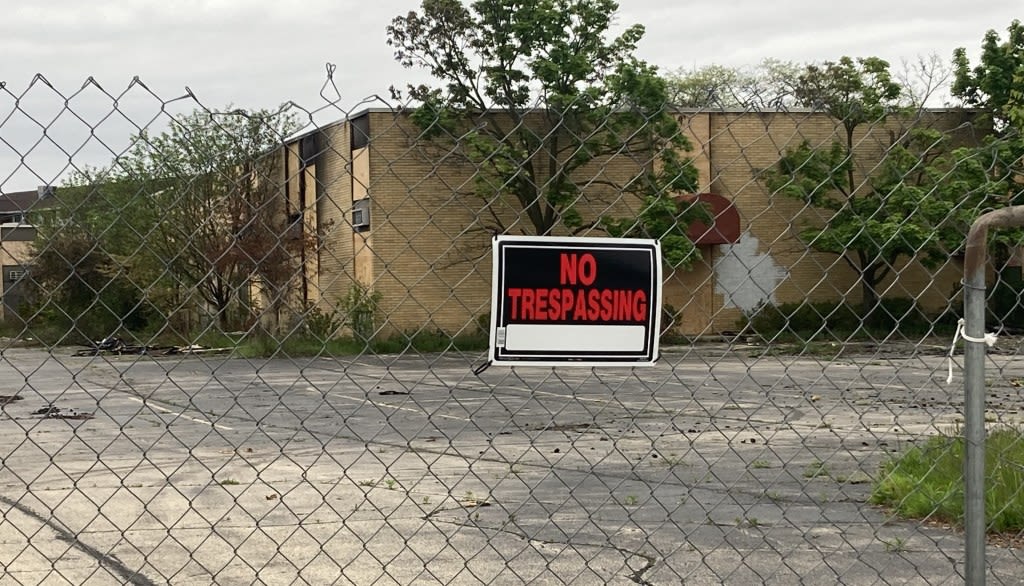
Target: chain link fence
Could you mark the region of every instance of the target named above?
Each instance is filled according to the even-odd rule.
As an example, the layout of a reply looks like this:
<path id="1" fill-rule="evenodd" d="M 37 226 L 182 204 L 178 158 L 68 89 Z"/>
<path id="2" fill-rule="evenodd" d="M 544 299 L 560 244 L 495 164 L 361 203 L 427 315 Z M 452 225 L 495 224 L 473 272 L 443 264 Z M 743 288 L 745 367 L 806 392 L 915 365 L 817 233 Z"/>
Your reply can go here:
<path id="1" fill-rule="evenodd" d="M 614 110 L 596 121 L 546 109 L 477 112 L 458 118 L 381 100 L 269 111 L 217 111 L 190 94 L 163 98 L 138 81 L 114 92 L 92 81 L 68 93 L 38 78 L 25 88 L 0 88 L 0 172 L 4 323 L 0 431 L 0 584 L 71 583 L 634 584 L 944 584 L 964 581 L 962 452 L 963 386 L 959 353 L 949 354 L 962 308 L 964 238 L 977 215 L 1016 202 L 1022 190 L 1020 151 L 977 113 L 949 108 L 888 111 L 855 121 L 827 108 Z M 491 303 L 491 238 L 497 234 L 657 237 L 665 250 L 660 361 L 647 368 L 481 367 L 488 353 Z M 992 583 L 1024 583 L 1021 559 L 1021 408 L 1022 256 L 1016 231 L 1002 230 L 989 239 L 987 327 L 1000 335 L 985 361 L 989 447 L 987 576 Z"/>

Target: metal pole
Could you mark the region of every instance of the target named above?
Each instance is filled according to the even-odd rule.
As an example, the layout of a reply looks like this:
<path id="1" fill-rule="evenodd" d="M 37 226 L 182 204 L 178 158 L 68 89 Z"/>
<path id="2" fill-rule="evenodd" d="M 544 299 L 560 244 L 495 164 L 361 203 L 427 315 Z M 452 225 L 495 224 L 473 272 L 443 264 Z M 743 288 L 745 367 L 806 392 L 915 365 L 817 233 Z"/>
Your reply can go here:
<path id="1" fill-rule="evenodd" d="M 970 586 L 984 586 L 986 574 L 985 550 L 986 542 L 985 496 L 985 384 L 984 376 L 986 344 L 965 341 L 964 361 L 965 427 L 964 433 L 966 446 L 964 467 L 965 491 L 965 552 L 966 556 L 965 583 Z M 987 213 L 979 217 L 971 227 L 966 243 L 964 312 L 965 316 L 964 334 L 978 340 L 984 338 L 985 304 L 985 278 L 987 259 L 987 235 L 989 227 L 1007 227 L 1024 225 L 1024 206 L 1016 206 Z"/>
<path id="2" fill-rule="evenodd" d="M 984 487 L 985 435 L 984 421 L 985 399 L 984 364 L 986 353 L 986 345 L 964 341 L 965 440 L 966 444 L 964 468 L 965 490 L 965 512 L 966 584 L 970 586 L 983 586 L 985 582 L 985 553 L 986 533 Z M 965 289 L 964 306 L 965 318 L 964 333 L 969 337 L 982 338 L 984 334 L 985 302 L 985 272 L 983 264 L 975 270 L 968 272 L 965 267 Z M 982 247 L 985 239 L 982 235 Z M 984 261 L 984 249 L 982 255 Z"/>

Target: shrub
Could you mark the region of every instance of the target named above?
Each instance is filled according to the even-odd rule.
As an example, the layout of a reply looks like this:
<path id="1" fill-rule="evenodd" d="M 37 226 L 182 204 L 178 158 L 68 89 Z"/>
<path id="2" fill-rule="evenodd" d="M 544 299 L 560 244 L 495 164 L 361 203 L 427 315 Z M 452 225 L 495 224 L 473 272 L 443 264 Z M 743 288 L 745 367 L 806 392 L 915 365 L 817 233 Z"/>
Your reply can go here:
<path id="1" fill-rule="evenodd" d="M 762 305 L 740 320 L 738 327 L 755 333 L 768 340 L 799 338 L 805 341 L 823 337 L 846 337 L 859 332 L 866 326 L 874 333 L 885 335 L 894 332 L 905 334 L 916 334 L 930 332 L 933 325 L 942 319 L 943 326 L 949 321 L 948 310 L 929 317 L 912 299 L 902 298 L 882 299 L 867 317 L 862 319 L 856 308 L 848 304 L 837 302 L 811 302 L 787 303 L 780 305 Z M 955 328 L 955 317 L 952 322 Z"/>
<path id="2" fill-rule="evenodd" d="M 913 299 L 905 298 L 882 298 L 864 321 L 872 328 L 881 333 L 899 332 L 906 334 L 923 333 L 928 331 L 931 327 L 932 320 L 923 312 Z"/>
<path id="3" fill-rule="evenodd" d="M 768 304 L 761 305 L 741 321 L 740 327 L 751 330 L 766 339 L 798 337 L 805 340 L 825 333 L 832 332 L 849 323 L 848 308 L 834 303 L 803 303 L 788 303 L 777 306 Z"/>
<path id="4" fill-rule="evenodd" d="M 341 303 L 341 308 L 346 316 L 345 322 L 350 327 L 355 338 L 359 341 L 367 343 L 373 338 L 376 331 L 376 321 L 379 310 L 379 303 L 382 296 L 379 292 L 375 292 L 360 284 L 353 284 L 348 293 Z"/>
<path id="5" fill-rule="evenodd" d="M 332 308 L 328 311 L 323 310 L 320 306 L 312 303 L 307 303 L 304 309 L 303 316 L 303 324 L 307 333 L 316 338 L 322 341 L 327 341 L 335 337 L 344 324 L 344 319 L 338 308 Z"/>

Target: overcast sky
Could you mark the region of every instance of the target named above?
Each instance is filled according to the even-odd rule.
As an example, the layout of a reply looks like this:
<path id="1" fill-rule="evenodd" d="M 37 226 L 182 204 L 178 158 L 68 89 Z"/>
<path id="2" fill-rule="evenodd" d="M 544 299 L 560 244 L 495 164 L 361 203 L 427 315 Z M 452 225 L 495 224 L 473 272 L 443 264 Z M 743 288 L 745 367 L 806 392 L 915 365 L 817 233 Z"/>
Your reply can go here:
<path id="1" fill-rule="evenodd" d="M 0 81 L 6 86 L 0 90 L 0 192 L 18 191 L 58 182 L 71 165 L 103 165 L 127 145 L 128 137 L 140 127 L 162 128 L 168 113 L 190 111 L 199 103 L 205 106 L 271 107 L 290 100 L 310 111 L 321 110 L 316 120 L 329 120 L 371 104 L 373 95 L 388 96 L 388 86 L 426 79 L 395 64 L 384 30 L 393 17 L 418 7 L 418 2 L 394 0 L 305 0 L 300 3 L 277 0 L 0 0 Z M 668 71 L 712 64 L 753 65 L 768 57 L 801 62 L 833 60 L 843 55 L 884 57 L 894 65 L 934 52 L 947 61 L 956 47 L 965 46 L 974 59 L 986 30 L 1003 32 L 1013 19 L 1023 17 L 1020 0 L 951 1 L 865 0 L 837 3 L 820 0 L 620 0 L 620 24 L 643 23 L 648 32 L 640 47 L 640 57 Z M 337 66 L 333 79 L 341 94 L 323 93 L 326 62 Z M 51 86 L 33 78 L 40 73 Z"/>

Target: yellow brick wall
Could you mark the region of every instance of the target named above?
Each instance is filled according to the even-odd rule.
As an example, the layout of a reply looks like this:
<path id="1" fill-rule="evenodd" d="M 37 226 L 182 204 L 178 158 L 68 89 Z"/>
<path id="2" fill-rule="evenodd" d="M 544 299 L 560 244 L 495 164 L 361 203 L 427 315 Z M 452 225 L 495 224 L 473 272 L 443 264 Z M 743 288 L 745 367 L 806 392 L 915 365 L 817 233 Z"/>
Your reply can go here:
<path id="1" fill-rule="evenodd" d="M 369 190 L 372 201 L 374 289 L 382 294 L 381 306 L 388 328 L 393 331 L 440 328 L 452 333 L 474 331 L 476 317 L 489 312 L 490 257 L 488 236 L 478 231 L 477 217 L 473 207 L 479 204 L 456 194 L 471 188 L 469 170 L 452 164 L 439 163 L 423 150 L 416 140 L 417 129 L 405 116 L 388 113 L 373 113 L 370 122 L 372 139 L 369 145 Z"/>
<path id="2" fill-rule="evenodd" d="M 304 234 L 308 238 L 312 237 L 314 243 L 316 240 L 317 228 L 320 224 L 318 217 L 317 194 L 317 174 L 316 165 L 312 164 L 306 167 L 302 172 L 305 176 L 304 191 L 295 209 L 301 209 Z M 305 293 L 310 303 L 316 303 L 321 299 L 318 285 L 320 272 L 319 257 L 316 249 L 311 250 L 307 249 L 305 253 L 305 264 L 302 276 L 307 282 L 307 289 Z"/>
<path id="3" fill-rule="evenodd" d="M 705 147 L 711 156 L 712 191 L 734 202 L 740 216 L 741 232 L 745 238 L 755 238 L 756 253 L 764 257 L 749 259 L 751 264 L 774 263 L 788 274 L 788 278 L 774 285 L 770 282 L 764 285 L 765 297 L 781 303 L 801 299 L 824 300 L 837 298 L 852 282 L 852 277 L 835 257 L 808 254 L 806 246 L 796 238 L 799 223 L 818 212 L 806 208 L 801 202 L 780 196 L 770 196 L 758 175 L 758 171 L 769 168 L 779 159 L 780 153 L 806 139 L 813 144 L 824 144 L 837 137 L 835 127 L 826 116 L 802 114 L 772 114 L 768 115 L 720 113 L 712 116 L 709 140 Z M 732 330 L 741 314 L 739 309 L 725 307 L 724 296 L 716 292 L 713 302 L 714 330 Z M 705 286 L 714 289 L 714 278 Z M 831 274 L 831 278 L 823 279 L 824 274 Z"/>
<path id="4" fill-rule="evenodd" d="M 349 170 L 351 155 L 348 123 L 338 123 L 322 129 L 321 134 L 320 155 L 316 163 L 315 207 L 319 225 L 319 246 L 315 253 L 319 269 L 316 282 L 311 286 L 315 296 L 321 299 L 321 306 L 326 310 L 334 309 L 347 294 L 355 278 L 354 251 L 350 216 L 352 197 L 352 182 Z"/>
<path id="5" fill-rule="evenodd" d="M 810 251 L 797 235 L 806 224 L 821 225 L 828 217 L 826 211 L 809 207 L 795 199 L 769 193 L 758 173 L 772 166 L 784 152 L 806 140 L 813 146 L 827 146 L 834 140 L 845 142 L 845 130 L 826 115 L 809 113 L 727 114 L 713 115 L 709 148 L 712 161 L 713 191 L 733 200 L 740 214 L 742 230 L 757 239 L 759 252 L 786 271 L 789 275 L 773 290 L 776 303 L 843 300 L 857 304 L 861 298 L 861 288 L 855 271 L 839 256 Z M 885 297 L 915 297 L 925 308 L 936 309 L 947 306 L 952 291 L 962 275 L 962 266 L 952 262 L 938 271 L 927 269 L 918 264 L 902 262 L 878 291 Z M 893 136 L 900 136 L 904 122 L 894 118 L 885 124 L 865 125 L 857 128 L 854 138 L 857 167 L 855 176 L 858 183 L 877 166 Z M 733 329 L 741 311 L 724 307 L 723 296 L 717 295 L 714 330 Z M 947 131 L 961 125 L 961 114 L 927 114 L 925 123 Z M 969 142 L 970 137 L 961 132 L 955 139 Z"/>
<path id="6" fill-rule="evenodd" d="M 26 266 L 30 264 L 33 256 L 33 243 L 28 241 L 5 241 L 0 244 L 0 266 L 16 266 L 14 265 Z M 13 317 L 6 314 L 6 306 L 0 303 L 0 319 L 7 319 Z"/>
<path id="7" fill-rule="evenodd" d="M 382 293 L 381 309 L 389 332 L 439 328 L 453 333 L 475 329 L 475 319 L 490 311 L 490 236 L 484 230 L 483 200 L 475 194 L 474 168 L 442 151 L 417 141 L 418 130 L 403 113 L 370 112 L 371 141 L 364 152 L 350 152 L 347 122 L 324 130 L 330 148 L 316 166 L 322 194 L 317 209 L 320 219 L 332 223 L 326 232 L 321 256 L 320 289 L 326 301 L 342 299 L 355 279 Z M 778 276 L 762 294 L 778 303 L 843 299 L 854 304 L 861 298 L 855 273 L 837 256 L 809 251 L 797 236 L 805 222 L 824 222 L 823 212 L 786 197 L 769 194 L 759 173 L 776 163 L 781 153 L 805 140 L 820 147 L 845 138 L 844 131 L 825 115 L 795 112 L 770 114 L 708 112 L 680 115 L 681 127 L 693 144 L 691 155 L 698 170 L 700 190 L 714 192 L 733 201 L 739 213 L 744 240 L 739 244 L 752 273 L 769 267 L 768 274 Z M 736 247 L 703 246 L 704 260 L 692 269 L 666 275 L 665 302 L 681 311 L 681 331 L 694 336 L 735 329 L 741 310 L 727 305 L 722 289 L 724 267 L 732 266 L 730 278 L 736 278 Z M 887 297 L 915 297 L 928 308 L 943 307 L 960 276 L 954 263 L 935 274 L 913 262 L 882 286 Z M 872 166 L 899 128 L 898 122 L 859 129 L 854 138 L 860 163 Z M 581 207 L 585 217 L 607 212 L 620 216 L 635 211 L 635 202 L 602 185 L 587 192 L 593 199 Z M 597 179 L 621 180 L 637 172 L 639 162 L 620 157 L 596 161 L 582 171 Z M 366 193 L 372 200 L 372 230 L 355 235 L 348 223 L 352 200 Z M 503 199 L 494 211 L 509 226 L 517 210 Z M 960 123 L 951 115 L 935 115 L 935 122 L 950 129 Z M 531 233 L 528 224 L 513 227 L 510 233 Z"/>
<path id="8" fill-rule="evenodd" d="M 418 131 L 406 117 L 390 113 L 373 113 L 371 119 L 369 191 L 373 204 L 374 223 L 372 248 L 375 261 L 374 288 L 383 295 L 382 308 L 393 329 L 439 328 L 451 332 L 470 332 L 475 330 L 477 318 L 490 312 L 490 234 L 486 231 L 488 216 L 479 211 L 484 201 L 475 190 L 474 167 L 458 162 L 417 141 Z M 586 190 L 590 199 L 578 205 L 584 218 L 595 218 L 605 213 L 617 217 L 633 217 L 640 201 L 631 195 L 624 195 L 600 181 L 622 184 L 652 162 L 646 156 L 635 160 L 622 156 L 599 159 L 579 170 L 577 178 L 598 181 Z M 533 233 L 533 227 L 526 219 L 515 220 L 521 213 L 506 197 L 499 199 L 494 211 L 511 233 Z M 528 122 L 541 128 L 539 118 Z M 590 235 L 605 235 L 595 229 Z"/>
<path id="9" fill-rule="evenodd" d="M 33 243 L 30 241 L 3 241 L 0 245 L 0 264 L 5 265 L 29 265 L 33 256 Z"/>

